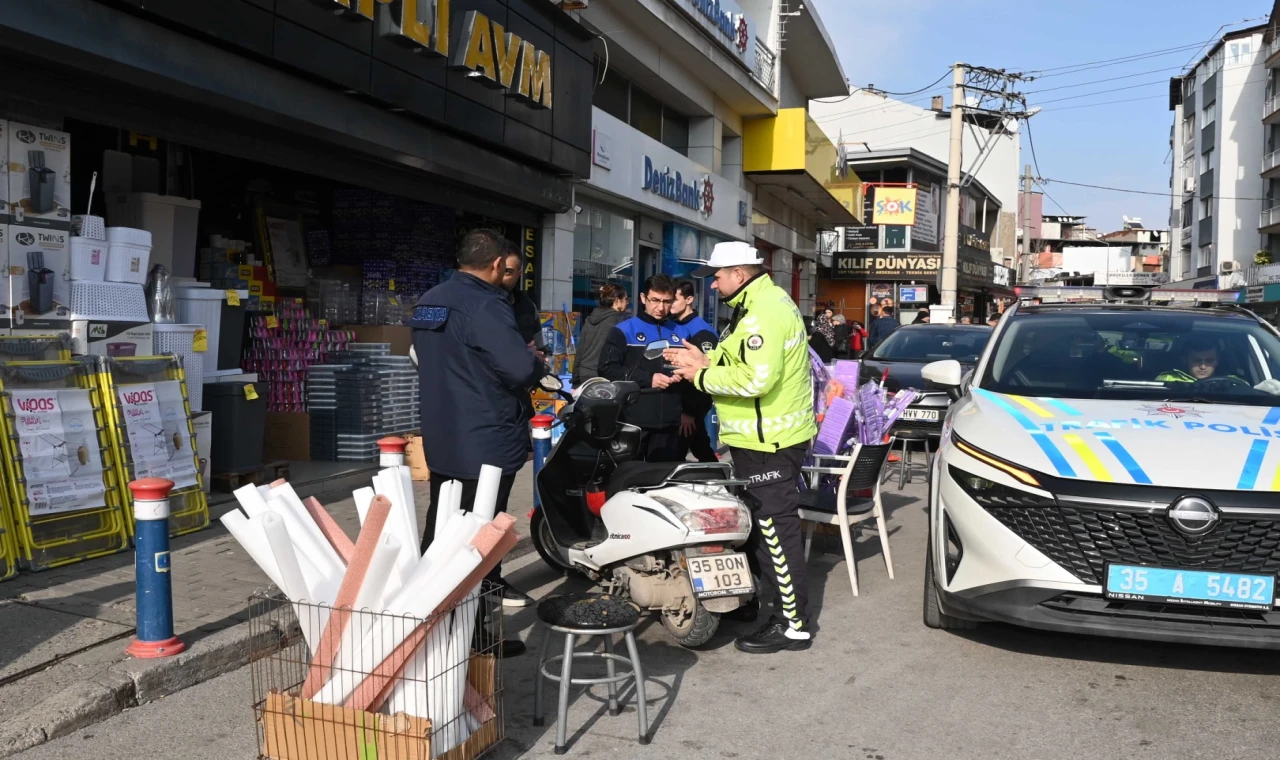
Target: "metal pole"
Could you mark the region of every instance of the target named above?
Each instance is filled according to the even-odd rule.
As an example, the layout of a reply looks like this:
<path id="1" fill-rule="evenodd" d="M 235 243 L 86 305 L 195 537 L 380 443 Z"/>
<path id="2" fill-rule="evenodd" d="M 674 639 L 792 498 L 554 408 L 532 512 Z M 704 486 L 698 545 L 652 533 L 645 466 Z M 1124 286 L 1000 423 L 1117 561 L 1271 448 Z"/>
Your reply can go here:
<path id="1" fill-rule="evenodd" d="M 1018 263 L 1016 284 L 1024 284 L 1029 281 L 1030 263 L 1030 257 L 1033 253 L 1031 233 L 1032 227 L 1031 213 L 1032 205 L 1032 173 L 1030 164 L 1024 164 L 1023 209 L 1021 224 L 1023 229 L 1022 252 Z"/>
<path id="2" fill-rule="evenodd" d="M 954 322 L 957 298 L 957 274 L 961 197 L 964 97 L 964 79 L 966 68 L 964 64 L 957 62 L 953 67 L 953 87 L 950 128 L 950 145 L 948 165 L 948 187 L 945 223 L 946 224 L 941 276 L 941 304 L 951 310 L 947 320 Z"/>
<path id="3" fill-rule="evenodd" d="M 378 440 L 377 444 L 379 448 L 379 466 L 385 468 L 405 465 L 407 441 L 401 437 L 389 436 Z"/>
<path id="4" fill-rule="evenodd" d="M 135 518 L 136 637 L 126 648 L 126 653 L 137 658 L 157 658 L 171 656 L 184 651 L 186 645 L 176 637 L 174 631 L 169 542 L 169 495 L 174 485 L 173 481 L 156 478 L 146 478 L 131 482 L 127 485 L 133 494 Z"/>

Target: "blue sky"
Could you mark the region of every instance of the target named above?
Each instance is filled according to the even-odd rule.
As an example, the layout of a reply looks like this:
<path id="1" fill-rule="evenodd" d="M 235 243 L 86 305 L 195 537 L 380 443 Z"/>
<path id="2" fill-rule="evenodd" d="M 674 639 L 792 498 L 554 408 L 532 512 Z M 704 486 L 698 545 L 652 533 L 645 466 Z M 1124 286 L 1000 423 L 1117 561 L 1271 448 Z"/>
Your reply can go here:
<path id="1" fill-rule="evenodd" d="M 956 61 L 1009 70 L 1048 69 L 1195 44 L 1210 39 L 1220 25 L 1260 17 L 1263 24 L 1273 0 L 1221 0 L 1211 3 L 1188 0 L 906 0 L 873 3 L 866 0 L 804 0 L 815 5 L 834 42 L 847 77 L 855 87 L 873 83 L 879 89 L 897 92 L 915 91 L 933 81 Z M 1029 96 L 1029 103 L 1120 87 L 1158 83 L 1043 105 L 1043 111 L 1032 119 L 1032 129 L 1041 176 L 1092 184 L 1167 192 L 1169 179 L 1169 129 L 1173 118 L 1167 104 L 1167 80 L 1198 53 L 1192 49 L 1024 84 L 1024 92 L 1150 71 L 1155 73 Z M 1121 215 L 1140 216 L 1147 227 L 1167 227 L 1169 198 L 1108 192 L 1050 184 L 1047 193 L 1071 213 L 1088 215 L 1091 225 L 1105 232 L 1121 228 Z M 908 100 L 947 92 L 950 78 L 944 83 Z M 1127 102 L 1080 108 L 1064 108 L 1116 100 Z M 1031 154 L 1023 138 L 1023 160 L 1030 164 Z M 1046 213 L 1058 213 L 1057 207 L 1046 199 Z"/>

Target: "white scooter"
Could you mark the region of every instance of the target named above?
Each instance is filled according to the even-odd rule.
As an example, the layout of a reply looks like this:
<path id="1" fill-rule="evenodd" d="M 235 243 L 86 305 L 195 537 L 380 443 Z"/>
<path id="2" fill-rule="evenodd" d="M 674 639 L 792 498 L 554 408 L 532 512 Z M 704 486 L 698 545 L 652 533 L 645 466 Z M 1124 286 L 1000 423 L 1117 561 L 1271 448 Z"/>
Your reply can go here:
<path id="1" fill-rule="evenodd" d="M 751 526 L 750 511 L 733 492 L 747 483 L 735 479 L 730 463 L 648 463 L 637 460 L 642 437 L 640 428 L 620 422 L 623 410 L 642 393 L 637 383 L 591 379 L 569 397 L 557 377 L 547 376 L 541 386 L 572 399 L 560 414 L 566 428 L 535 481 L 542 507 L 535 512 L 531 527 L 533 543 L 544 561 L 559 571 L 578 570 L 599 583 L 606 592 L 627 597 L 641 608 L 657 612 L 669 633 L 682 646 L 693 647 L 706 643 L 717 630 L 720 615 L 738 608 L 756 593 L 746 555 L 735 551 L 747 540 Z M 651 344 L 646 354 L 659 355 L 665 345 Z"/>

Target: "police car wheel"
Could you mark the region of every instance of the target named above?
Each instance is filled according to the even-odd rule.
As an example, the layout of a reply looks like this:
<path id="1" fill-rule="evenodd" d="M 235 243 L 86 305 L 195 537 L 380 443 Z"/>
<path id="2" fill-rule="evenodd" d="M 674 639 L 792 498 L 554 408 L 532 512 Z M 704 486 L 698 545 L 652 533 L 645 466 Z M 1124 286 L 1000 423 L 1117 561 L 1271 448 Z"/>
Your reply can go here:
<path id="1" fill-rule="evenodd" d="M 547 565 L 560 574 L 568 574 L 572 568 L 561 556 L 554 538 L 551 533 L 549 524 L 542 510 L 538 509 L 534 513 L 530 526 L 530 537 L 538 554 Z"/>
<path id="2" fill-rule="evenodd" d="M 952 630 L 972 630 L 977 628 L 980 623 L 952 616 L 942 612 L 934 579 L 932 552 L 931 544 L 926 553 L 926 563 L 923 588 L 923 621 L 926 627 L 933 629 Z"/>

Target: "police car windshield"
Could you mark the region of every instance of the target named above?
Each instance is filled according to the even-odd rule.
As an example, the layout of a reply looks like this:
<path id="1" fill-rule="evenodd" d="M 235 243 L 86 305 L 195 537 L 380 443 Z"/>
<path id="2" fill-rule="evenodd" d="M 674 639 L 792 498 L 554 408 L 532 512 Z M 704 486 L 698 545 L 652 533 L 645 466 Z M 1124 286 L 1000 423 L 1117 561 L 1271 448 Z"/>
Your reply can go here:
<path id="1" fill-rule="evenodd" d="M 992 391 L 1027 396 L 1110 399 L 1161 399 L 1280 407 L 1280 339 L 1267 327 L 1248 315 L 1208 311 L 1116 308 L 1060 308 L 1016 313 L 1000 336 L 989 359 L 979 387 Z"/>
<path id="2" fill-rule="evenodd" d="M 875 348 L 871 356 L 873 360 L 927 362 L 951 359 L 974 365 L 981 354 L 992 331 L 985 327 L 951 328 L 944 326 L 923 326 L 907 326 L 896 330 Z"/>

